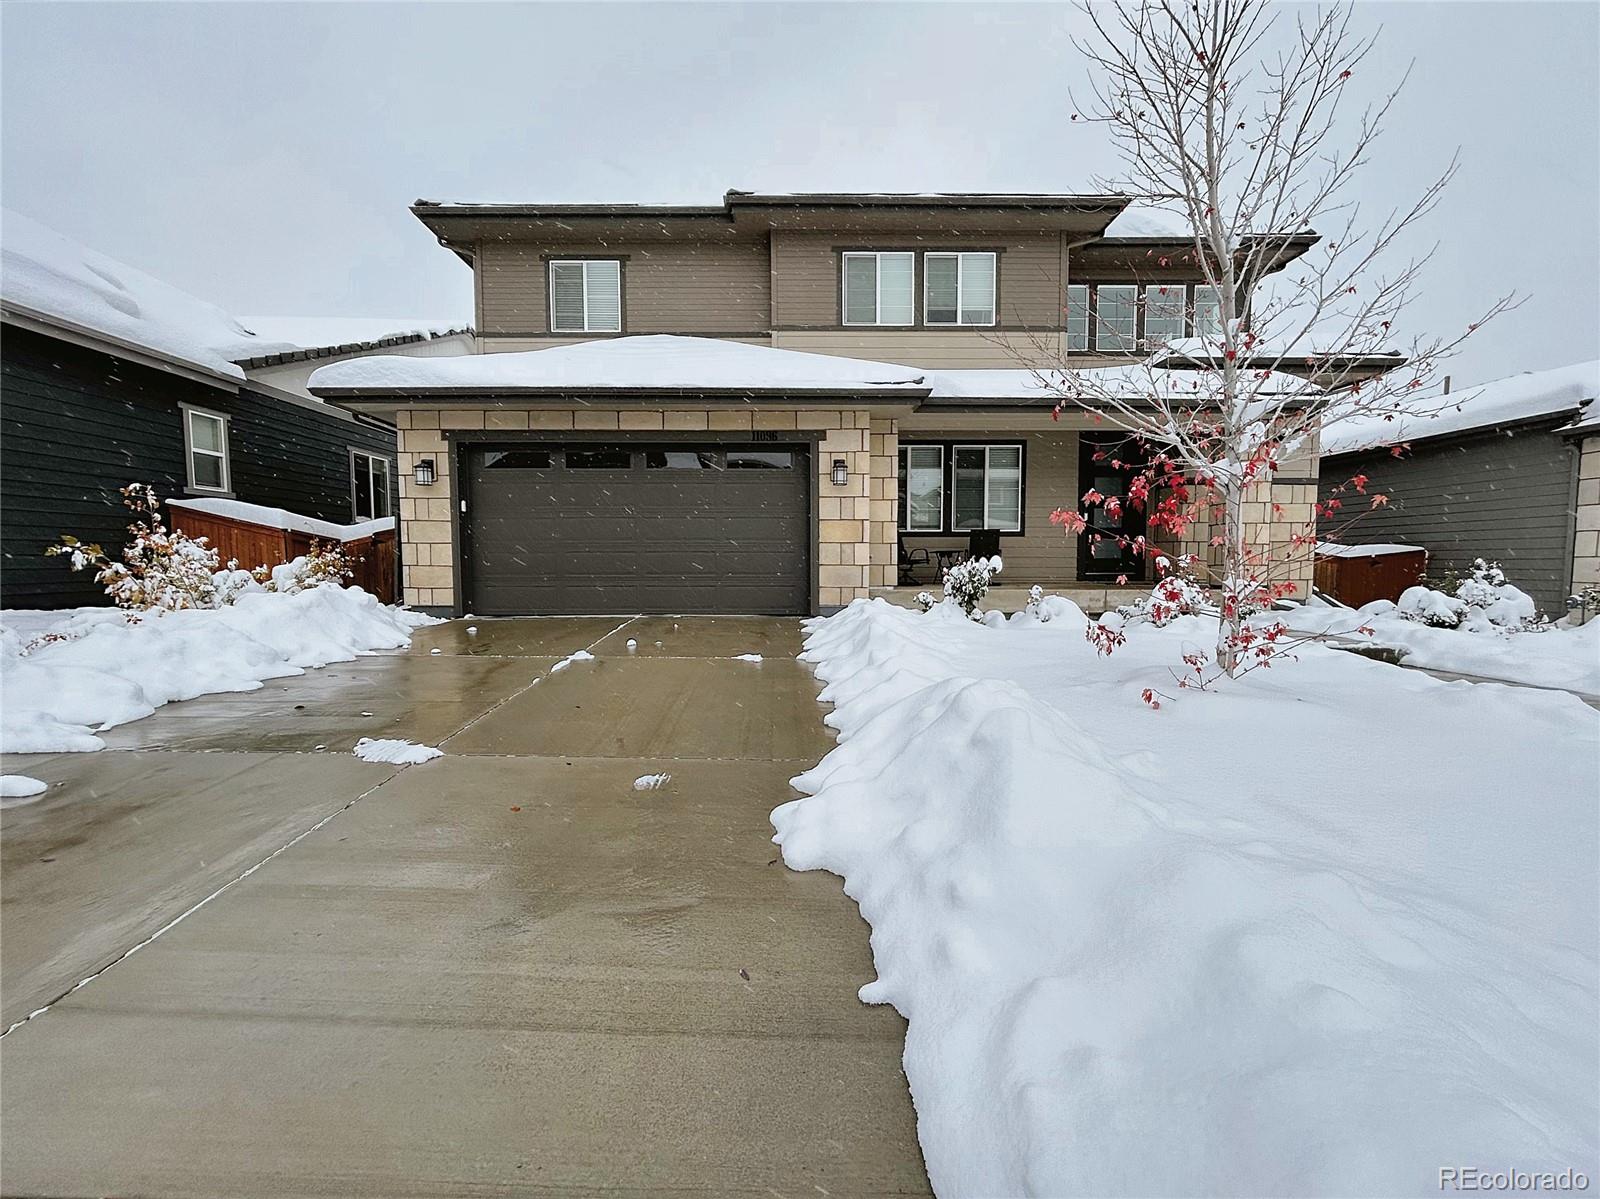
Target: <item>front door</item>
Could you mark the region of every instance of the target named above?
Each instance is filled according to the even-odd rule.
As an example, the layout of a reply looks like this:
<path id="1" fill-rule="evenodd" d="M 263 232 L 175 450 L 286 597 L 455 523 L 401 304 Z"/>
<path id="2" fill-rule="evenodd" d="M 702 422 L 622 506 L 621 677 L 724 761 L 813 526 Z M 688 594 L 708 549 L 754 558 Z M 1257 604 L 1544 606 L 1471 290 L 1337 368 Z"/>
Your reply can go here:
<path id="1" fill-rule="evenodd" d="M 1144 576 L 1144 560 L 1126 544 L 1146 532 L 1146 515 L 1143 510 L 1135 511 L 1126 501 L 1130 485 L 1138 470 L 1122 458 L 1138 452 L 1123 436 L 1085 434 L 1080 436 L 1079 496 L 1093 489 L 1101 495 L 1124 501 L 1115 517 L 1101 504 L 1079 507 L 1088 524 L 1079 538 L 1078 566 L 1080 578 L 1086 580 L 1114 580 L 1123 575 L 1136 580 Z M 1122 464 L 1113 466 L 1112 459 L 1118 459 Z"/>

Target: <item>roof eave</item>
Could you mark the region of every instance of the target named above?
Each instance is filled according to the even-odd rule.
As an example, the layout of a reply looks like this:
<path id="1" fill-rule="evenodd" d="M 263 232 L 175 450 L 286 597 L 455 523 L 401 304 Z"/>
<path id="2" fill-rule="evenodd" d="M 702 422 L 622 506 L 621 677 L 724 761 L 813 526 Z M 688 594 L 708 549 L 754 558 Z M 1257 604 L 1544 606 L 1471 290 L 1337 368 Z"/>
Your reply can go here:
<path id="1" fill-rule="evenodd" d="M 184 377 L 196 382 L 219 387 L 236 392 L 243 380 L 200 364 L 9 301 L 0 302 L 0 318 L 6 323 L 90 349 Z"/>

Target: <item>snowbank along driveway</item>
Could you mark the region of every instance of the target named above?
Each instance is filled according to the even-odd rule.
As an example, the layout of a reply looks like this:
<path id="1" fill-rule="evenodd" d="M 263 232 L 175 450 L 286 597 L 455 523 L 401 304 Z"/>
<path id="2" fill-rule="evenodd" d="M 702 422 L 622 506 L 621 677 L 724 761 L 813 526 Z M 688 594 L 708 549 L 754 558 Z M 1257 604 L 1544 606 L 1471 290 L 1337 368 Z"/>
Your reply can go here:
<path id="1" fill-rule="evenodd" d="M 890 1008 L 862 1006 L 855 991 L 874 977 L 864 924 L 832 875 L 787 871 L 770 841 L 769 811 L 830 747 L 810 669 L 797 662 L 800 622 L 764 619 L 557 618 L 453 623 L 419 631 L 410 650 L 333 665 L 250 692 L 197 698 L 104 733 L 103 753 L 6 756 L 4 769 L 50 783 L 44 798 L 4 814 L 4 1024 L 46 1009 L 5 1036 L 0 1139 L 7 1192 L 392 1196 L 514 1192 L 923 1193 L 927 1187 L 901 1064 L 904 1024 Z M 444 757 L 406 768 L 353 756 L 357 739 L 405 738 L 444 750 Z"/>

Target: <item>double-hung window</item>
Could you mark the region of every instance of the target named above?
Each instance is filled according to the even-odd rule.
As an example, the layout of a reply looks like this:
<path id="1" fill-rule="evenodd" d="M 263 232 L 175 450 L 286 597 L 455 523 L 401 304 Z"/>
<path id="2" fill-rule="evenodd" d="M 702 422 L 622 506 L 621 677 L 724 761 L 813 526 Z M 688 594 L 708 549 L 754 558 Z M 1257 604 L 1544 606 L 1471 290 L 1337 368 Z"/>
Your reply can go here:
<path id="1" fill-rule="evenodd" d="M 994 252 L 930 252 L 924 254 L 924 322 L 928 325 L 956 325 L 991 326 L 995 324 L 996 298 L 996 256 Z"/>
<path id="2" fill-rule="evenodd" d="M 914 288 L 915 256 L 913 252 L 852 252 L 843 253 L 843 315 L 845 325 L 887 325 L 908 326 L 914 323 Z"/>
<path id="3" fill-rule="evenodd" d="M 549 263 L 550 330 L 554 332 L 585 333 L 620 332 L 622 327 L 621 282 L 621 264 L 620 260 L 592 259 L 588 260 L 554 260 Z"/>
<path id="4" fill-rule="evenodd" d="M 1195 284 L 1195 293 L 1193 309 L 1194 325 L 1194 336 L 1213 342 L 1220 340 L 1222 335 L 1221 322 L 1221 294 L 1211 285 L 1207 283 Z"/>
<path id="5" fill-rule="evenodd" d="M 1068 351 L 1086 351 L 1089 347 L 1089 287 L 1085 285 L 1069 285 L 1066 289 L 1066 326 L 1067 342 L 1066 347 Z"/>
<path id="6" fill-rule="evenodd" d="M 193 408 L 183 407 L 189 490 L 227 494 L 231 488 L 228 430 L 230 422 L 226 416 Z"/>
<path id="7" fill-rule="evenodd" d="M 1145 345 L 1152 350 L 1164 344 L 1185 338 L 1187 287 L 1181 283 L 1169 284 L 1147 285 L 1144 289 Z"/>
<path id="8" fill-rule="evenodd" d="M 1101 285 L 1096 288 L 1096 318 L 1095 345 L 1097 350 L 1119 352 L 1135 350 L 1137 343 L 1137 286 Z"/>
<path id="9" fill-rule="evenodd" d="M 899 477 L 899 505 L 901 530 L 911 532 L 939 532 L 944 526 L 945 493 L 944 447 L 939 445 L 905 445 L 900 448 Z"/>
<path id="10" fill-rule="evenodd" d="M 390 464 L 387 458 L 351 450 L 353 517 L 357 522 L 391 516 L 390 495 Z"/>
<path id="11" fill-rule="evenodd" d="M 965 531 L 980 529 L 1017 532 L 1022 528 L 1022 447 L 1017 444 L 996 444 L 992 445 L 957 445 L 953 451 L 953 531 Z"/>

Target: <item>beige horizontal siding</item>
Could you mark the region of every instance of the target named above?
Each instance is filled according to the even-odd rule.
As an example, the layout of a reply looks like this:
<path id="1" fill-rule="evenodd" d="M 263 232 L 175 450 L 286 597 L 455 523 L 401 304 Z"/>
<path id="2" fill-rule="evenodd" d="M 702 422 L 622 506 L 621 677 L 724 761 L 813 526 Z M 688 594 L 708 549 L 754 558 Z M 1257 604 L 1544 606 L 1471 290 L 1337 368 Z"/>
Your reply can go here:
<path id="1" fill-rule="evenodd" d="M 489 334 L 538 334 L 548 332 L 547 309 L 548 286 L 546 257 L 566 255 L 591 257 L 615 254 L 624 260 L 624 331 L 628 333 L 755 333 L 767 330 L 770 305 L 770 277 L 765 242 L 691 240 L 558 245 L 516 241 L 484 243 L 479 250 L 480 333 Z"/>
<path id="2" fill-rule="evenodd" d="M 901 434 L 900 445 L 930 440 L 958 439 L 967 442 L 995 441 L 1026 442 L 1023 507 L 1025 532 L 1020 536 L 1002 535 L 1000 549 L 1004 564 L 1003 581 L 1007 586 L 1027 587 L 1037 583 L 1059 583 L 1077 578 L 1077 541 L 1049 522 L 1050 513 L 1058 508 L 1071 508 L 1077 505 L 1079 436 L 1076 432 L 979 435 L 965 432 L 934 433 L 920 430 Z M 904 534 L 906 547 L 965 549 L 968 535 L 934 536 Z M 932 569 L 921 566 L 917 578 L 928 578 Z"/>
<path id="3" fill-rule="evenodd" d="M 1061 364 L 1059 334 L 1002 333 L 990 331 L 967 331 L 957 332 L 882 329 L 849 330 L 781 331 L 773 333 L 771 344 L 777 348 L 939 369 L 1014 369 L 1044 367 Z"/>

